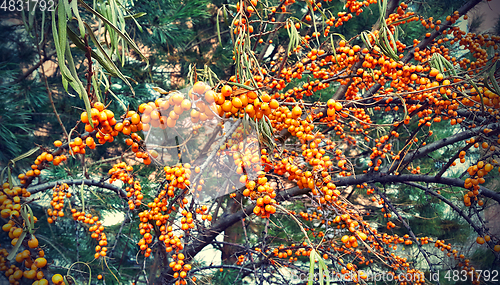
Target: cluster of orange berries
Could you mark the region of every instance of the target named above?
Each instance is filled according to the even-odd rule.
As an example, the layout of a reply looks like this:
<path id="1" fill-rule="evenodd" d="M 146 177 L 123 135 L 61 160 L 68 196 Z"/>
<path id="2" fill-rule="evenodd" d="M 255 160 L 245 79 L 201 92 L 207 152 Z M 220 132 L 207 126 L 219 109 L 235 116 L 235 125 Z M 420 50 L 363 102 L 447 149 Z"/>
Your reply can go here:
<path id="1" fill-rule="evenodd" d="M 65 183 L 60 185 L 56 185 L 53 189 L 53 197 L 51 203 L 52 208 L 47 209 L 47 213 L 49 217 L 47 219 L 48 223 L 53 223 L 59 217 L 64 217 L 64 213 L 63 209 L 64 205 L 64 199 L 66 198 L 70 198 L 72 194 L 68 192 L 69 186 Z"/>
<path id="2" fill-rule="evenodd" d="M 358 247 L 358 239 L 362 240 L 363 241 L 367 239 L 367 235 L 362 232 L 357 232 L 357 235 L 350 235 L 352 236 L 346 235 L 342 236 L 341 240 L 345 247 L 349 248 L 353 247 L 354 248 Z"/>
<path id="3" fill-rule="evenodd" d="M 137 132 L 143 130 L 144 125 L 142 124 L 141 123 L 141 118 L 139 114 L 132 110 L 128 111 L 124 118 L 122 122 L 118 122 L 114 127 L 114 131 L 121 132 L 125 135 L 129 135 Z"/>
<path id="4" fill-rule="evenodd" d="M 267 178 L 261 168 L 261 163 L 268 163 L 267 152 L 264 148 L 259 152 L 259 148 L 257 144 L 253 144 L 249 143 L 256 138 L 246 137 L 246 144 L 242 140 L 242 132 L 244 132 L 243 128 L 240 125 L 235 132 L 232 139 L 227 142 L 223 147 L 223 151 L 233 157 L 234 163 L 237 167 L 237 173 L 241 175 L 239 181 L 246 186 L 242 193 L 244 197 L 249 197 L 253 200 L 256 200 L 256 205 L 254 208 L 254 213 L 262 217 L 268 217 L 276 212 L 275 202 L 276 193 L 269 183 Z M 251 170 L 255 171 L 255 181 L 251 180 L 254 175 L 248 171 Z"/>
<path id="5" fill-rule="evenodd" d="M 88 133 L 92 133 L 93 131 L 97 131 L 96 136 L 100 144 L 104 144 L 107 142 L 113 142 L 114 138 L 118 135 L 118 131 L 116 131 L 112 128 L 117 124 L 114 114 L 111 110 L 106 109 L 103 103 L 99 102 L 95 102 L 91 111 L 90 116 L 86 111 L 82 113 L 80 118 L 82 123 L 85 123 L 85 129 Z M 77 140 L 73 141 L 72 152 L 85 154 L 85 145 L 81 139 Z M 86 145 L 91 149 L 95 148 L 95 143 L 91 137 L 86 141 Z M 90 122 L 91 120 L 93 124 L 93 128 Z M 74 151 L 76 150 L 80 152 Z"/>
<path id="6" fill-rule="evenodd" d="M 486 182 L 484 178 L 494 167 L 491 163 L 486 163 L 483 161 L 479 161 L 477 164 L 469 166 L 470 167 L 466 170 L 471 177 L 465 179 L 464 184 L 464 188 L 471 189 L 464 195 L 463 199 L 465 206 L 470 207 L 473 201 L 477 201 L 478 206 L 483 206 L 483 200 L 478 200 L 477 196 L 479 195 L 480 184 L 484 184 Z M 495 159 L 491 161 L 494 165 L 497 163 Z M 459 154 L 462 155 L 462 152 Z"/>
<path id="7" fill-rule="evenodd" d="M 142 138 L 136 133 L 132 133 L 129 138 L 125 140 L 126 144 L 131 147 L 131 149 L 135 154 L 136 158 L 141 159 L 143 159 L 143 164 L 147 165 L 151 164 L 152 160 L 152 158 L 157 158 L 159 154 L 155 150 L 141 151 L 141 144 Z"/>
<path id="8" fill-rule="evenodd" d="M 274 206 L 278 203 L 273 199 L 276 197 L 276 193 L 268 181 L 264 171 L 258 171 L 256 174 L 256 180 L 250 180 L 247 174 L 241 175 L 239 181 L 243 184 L 245 184 L 245 188 L 242 193 L 244 197 L 249 197 L 253 200 L 256 200 L 256 205 L 253 210 L 254 214 L 261 217 L 265 218 L 269 218 L 272 213 L 273 215 L 276 211 L 276 207 Z M 235 161 L 239 166 L 241 163 L 244 168 L 245 161 L 238 157 L 239 161 Z M 265 155 L 266 153 L 264 148 L 262 154 Z M 255 160 L 259 160 L 258 154 Z"/>
<path id="9" fill-rule="evenodd" d="M 486 88 L 479 87 L 477 91 L 474 87 L 469 90 L 471 95 L 467 105 L 469 106 L 473 106 L 476 104 L 484 104 L 485 107 L 490 107 L 489 113 L 493 115 L 497 115 L 500 108 L 500 95 L 495 93 L 490 90 Z"/>
<path id="10" fill-rule="evenodd" d="M 238 265 L 242 265 L 245 261 L 246 259 L 244 255 L 240 255 L 239 254 L 238 259 L 236 263 Z"/>
<path id="11" fill-rule="evenodd" d="M 253 210 L 254 214 L 255 214 L 262 217 L 268 217 L 276 212 L 276 207 L 273 205 L 276 204 L 276 200 L 272 199 L 270 195 L 266 195 L 263 197 L 258 197 L 256 201 L 256 205 Z M 271 196 L 273 193 L 275 197 L 274 190 L 272 194 L 271 192 Z"/>
<path id="12" fill-rule="evenodd" d="M 356 13 L 356 16 L 360 15 L 363 11 L 362 7 L 364 6 L 368 7 L 371 4 L 377 3 L 377 0 L 363 1 L 351 0 L 347 0 L 346 4 L 344 6 L 345 8 L 350 10 L 351 13 Z"/>
<path id="13" fill-rule="evenodd" d="M 139 225 L 139 229 L 140 233 L 143 237 L 138 243 L 138 245 L 142 251 L 144 251 L 145 257 L 149 257 L 152 250 L 147 246 L 152 242 L 153 238 L 153 237 L 150 232 L 153 228 L 153 224 L 148 223 L 149 219 L 147 215 L 149 215 L 150 214 L 146 211 L 139 213 L 139 217 L 141 221 Z M 164 226 L 161 227 L 164 228 Z"/>
<path id="14" fill-rule="evenodd" d="M 285 246 L 283 245 L 278 246 L 280 247 L 275 248 L 272 250 L 272 254 L 276 257 L 281 258 L 287 258 L 292 256 L 293 254 L 293 253 L 291 249 L 286 249 L 285 251 Z"/>
<path id="15" fill-rule="evenodd" d="M 180 238 L 174 237 L 171 226 L 165 227 L 170 217 L 169 214 L 163 214 L 168 211 L 167 205 L 166 192 L 163 189 L 153 202 L 148 203 L 149 209 L 138 214 L 141 221 L 139 225 L 139 232 L 143 237 L 138 244 L 140 248 L 144 253 L 146 257 L 150 256 L 151 249 L 147 246 L 153 242 L 153 236 L 151 233 L 154 224 L 160 228 L 161 234 L 159 238 L 162 241 L 166 242 L 166 251 L 169 252 L 173 250 L 173 248 L 182 247 L 182 244 Z M 168 236 L 168 241 L 165 240 Z"/>
<path id="16" fill-rule="evenodd" d="M 15 257 L 15 261 L 21 264 L 24 262 L 24 270 L 15 265 L 7 266 L 7 259 L 8 253 L 6 249 L 0 249 L 0 271 L 5 271 L 5 275 L 9 280 L 9 284 L 20 284 L 20 280 L 24 277 L 28 279 L 33 280 L 39 284 L 49 284 L 45 278 L 43 272 L 38 270 L 46 266 L 47 261 L 44 257 L 44 251 L 39 249 L 39 243 L 37 238 L 32 234 L 27 241 L 27 249 L 18 253 Z M 0 206 L 2 218 L 9 219 L 7 223 L 2 226 L 2 230 L 8 233 L 12 246 L 15 246 L 19 241 L 19 239 L 23 233 L 23 226 L 19 226 L 25 223 L 20 219 L 21 203 L 21 197 L 29 197 L 29 195 L 25 195 L 26 189 L 18 187 L 11 187 L 9 183 L 4 183 L 0 192 Z M 36 217 L 32 217 L 35 223 L 38 221 Z"/>
<path id="17" fill-rule="evenodd" d="M 154 225 L 159 226 L 159 240 L 164 242 L 166 247 L 167 252 L 182 250 L 183 248 L 182 240 L 183 235 L 177 236 L 174 235 L 172 226 L 166 226 L 170 217 L 169 213 L 176 208 L 174 206 L 168 209 L 168 197 L 173 198 L 175 195 L 175 188 L 186 189 L 190 184 L 189 180 L 191 172 L 189 164 L 179 164 L 174 167 L 165 166 L 166 180 L 170 181 L 154 200 L 147 205 L 149 209 L 142 211 L 139 215 L 140 220 L 139 231 L 143 238 L 137 243 L 142 251 L 144 251 L 144 256 L 149 257 L 151 253 L 149 246 L 152 242 L 154 237 L 151 231 Z M 181 212 L 184 217 L 181 220 L 181 229 L 186 231 L 195 227 L 194 223 L 193 214 L 185 210 Z M 181 202 L 181 207 L 188 203 L 188 199 L 184 197 Z"/>
<path id="18" fill-rule="evenodd" d="M 279 102 L 264 91 L 260 97 L 256 91 L 250 91 L 234 88 L 228 85 L 224 85 L 222 88 L 220 93 L 216 93 L 217 95 L 215 102 L 220 107 L 221 113 L 219 113 L 222 117 L 225 113 L 225 117 L 238 116 L 242 116 L 246 113 L 252 118 L 259 120 L 264 116 L 269 116 L 273 111 L 279 107 Z"/>
<path id="19" fill-rule="evenodd" d="M 4 183 L 0 192 L 0 214 L 2 218 L 6 219 L 15 217 L 15 218 L 19 217 L 22 204 L 21 203 L 21 197 L 30 197 L 30 193 L 24 188 L 17 187 L 11 187 L 9 183 Z"/>
<path id="20" fill-rule="evenodd" d="M 161 97 L 155 100 L 155 102 L 144 103 L 139 106 L 138 111 L 142 114 L 138 123 L 142 121 L 142 127 L 144 131 L 149 131 L 150 127 L 165 129 L 168 127 L 172 128 L 175 127 L 177 121 L 184 112 L 190 110 L 192 106 L 191 100 L 185 98 L 180 92 L 173 92 L 168 99 Z M 137 116 L 134 122 L 138 120 Z"/>
<path id="21" fill-rule="evenodd" d="M 73 208 L 71 209 L 73 220 L 82 222 L 86 224 L 90 225 L 88 231 L 92 233 L 90 237 L 97 240 L 98 244 L 95 248 L 96 252 L 94 256 L 96 259 L 102 256 L 103 257 L 107 255 L 107 238 L 104 232 L 104 227 L 98 217 L 99 216 L 93 216 L 91 213 L 85 214 L 85 212 L 80 212 Z"/>
<path id="22" fill-rule="evenodd" d="M 304 119 L 300 119 L 302 112 L 302 108 L 296 105 L 291 111 L 286 107 L 280 107 L 268 117 L 271 119 L 271 124 L 278 132 L 286 128 L 290 134 L 300 139 L 301 140 L 306 141 L 314 139 L 313 131 L 315 126 L 312 123 L 312 118 L 313 117 L 309 116 Z"/>
<path id="23" fill-rule="evenodd" d="M 128 165 L 124 162 L 116 164 L 107 172 L 111 175 L 109 182 L 112 183 L 118 180 L 122 181 L 123 183 L 128 184 L 126 188 L 128 202 L 130 210 L 135 210 L 136 206 L 140 206 L 143 198 L 143 194 L 141 192 L 142 188 L 139 182 L 134 180 L 133 175 L 132 177 L 133 167 Z"/>
<path id="24" fill-rule="evenodd" d="M 181 284 L 185 284 L 187 283 L 185 279 L 187 277 L 187 273 L 191 270 L 191 265 L 189 264 L 185 264 L 184 261 L 185 257 L 183 253 L 177 253 L 179 254 L 175 254 L 171 257 L 175 260 L 168 265 L 173 269 L 174 273 L 173 277 L 177 279 L 175 283 L 177 285 Z"/>
<path id="25" fill-rule="evenodd" d="M 7 257 L 9 253 L 6 249 L 0 249 L 0 271 L 5 271 L 5 276 L 7 277 L 10 284 L 20 285 L 23 277 L 29 280 L 35 280 L 32 284 L 37 285 L 49 285 L 48 280 L 44 278 L 44 273 L 38 269 L 40 269 L 46 266 L 47 260 L 43 257 L 44 253 L 42 249 L 38 253 L 32 254 L 29 250 L 25 250 L 18 254 L 17 254 L 15 258 L 16 262 L 21 263 L 21 268 L 13 264 L 7 267 Z M 35 243 L 32 240 L 31 246 Z M 24 267 L 24 270 L 20 269 Z"/>
<path id="26" fill-rule="evenodd" d="M 46 166 L 46 162 L 51 162 L 55 166 L 59 165 L 62 162 L 67 160 L 67 156 L 63 154 L 59 156 L 53 156 L 53 154 L 46 152 L 41 153 L 35 160 L 33 165 L 32 165 L 30 170 L 23 174 L 23 173 L 19 174 L 18 177 L 20 180 L 20 184 L 25 184 L 41 174 L 41 170 Z M 59 141 L 55 141 L 54 144 L 56 147 L 60 147 L 63 143 Z"/>
<path id="27" fill-rule="evenodd" d="M 476 242 L 481 245 L 485 243 L 486 242 L 490 242 L 491 238 L 489 235 L 485 235 L 483 236 L 479 236 L 476 238 Z M 500 244 L 496 244 L 493 248 L 494 251 L 496 252 L 500 252 Z"/>
<path id="28" fill-rule="evenodd" d="M 208 221 L 212 221 L 212 216 L 209 214 L 207 214 L 208 209 L 207 206 L 204 205 L 196 209 L 196 213 L 199 214 L 201 214 L 201 218 L 203 221 L 208 220 Z"/>
<path id="29" fill-rule="evenodd" d="M 173 167 L 166 166 L 164 167 L 165 175 L 166 180 L 171 181 L 165 187 L 167 191 L 167 195 L 173 198 L 175 194 L 175 188 L 184 189 L 191 185 L 191 181 L 189 180 L 191 175 L 191 165 L 188 163 L 182 164 L 180 163 Z M 199 186 L 203 185 L 202 181 L 200 181 Z"/>

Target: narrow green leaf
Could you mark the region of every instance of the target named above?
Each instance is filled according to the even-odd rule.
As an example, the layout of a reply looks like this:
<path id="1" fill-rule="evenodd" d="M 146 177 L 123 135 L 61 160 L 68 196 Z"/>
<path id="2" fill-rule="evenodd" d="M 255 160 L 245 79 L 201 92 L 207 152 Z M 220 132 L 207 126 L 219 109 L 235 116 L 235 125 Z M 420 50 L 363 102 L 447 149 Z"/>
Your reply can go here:
<path id="1" fill-rule="evenodd" d="M 324 282 L 323 271 L 323 267 L 321 266 L 319 266 L 319 284 L 321 285 L 325 284 L 322 282 Z"/>
<path id="2" fill-rule="evenodd" d="M 68 27 L 67 32 L 68 30 L 68 36 L 75 45 L 77 47 L 83 51 L 83 52 L 87 52 L 86 51 L 85 45 L 82 39 L 80 38 Z M 93 50 L 92 49 L 91 54 L 92 58 L 96 59 L 102 67 L 104 67 L 108 73 L 109 72 L 112 76 L 118 77 L 118 76 L 114 70 L 108 66 L 105 60 L 98 54 Z"/>
<path id="3" fill-rule="evenodd" d="M 91 107 L 89 98 L 86 90 L 83 84 L 78 77 L 78 76 L 75 65 L 73 60 L 73 56 L 71 55 L 71 51 L 69 47 L 69 43 L 66 43 L 67 45 L 66 51 L 67 55 L 68 62 L 68 66 L 72 75 L 73 75 L 75 79 L 74 82 L 70 82 L 70 85 L 76 90 L 79 95 L 81 99 L 83 99 L 86 109 L 87 114 L 91 114 Z M 93 121 L 89 120 L 90 126 L 94 127 Z"/>
<path id="4" fill-rule="evenodd" d="M 78 76 L 75 65 L 74 66 L 73 58 L 70 51 L 69 45 L 67 42 L 67 51 L 66 51 L 68 55 L 68 65 L 69 67 L 71 72 L 75 78 L 75 82 L 70 82 L 71 85 L 79 95 L 81 99 L 83 99 L 86 109 L 87 114 L 91 114 L 91 106 L 87 92 L 83 84 L 78 77 Z M 89 120 L 90 126 L 94 127 L 93 121 Z"/>
<path id="5" fill-rule="evenodd" d="M 128 42 L 129 45 L 145 60 L 147 64 L 146 68 L 150 65 L 148 60 L 133 41 L 128 34 L 121 31 L 112 23 L 106 18 L 102 15 L 89 6 L 82 0 L 78 0 L 79 3 L 86 9 L 93 14 L 99 18 L 115 31 L 121 37 Z"/>
<path id="6" fill-rule="evenodd" d="M 122 18 L 125 20 L 130 19 L 132 19 L 138 28 L 140 32 L 143 32 L 142 26 L 140 25 L 136 19 L 137 18 L 141 17 L 147 14 L 147 13 L 142 12 L 134 15 L 126 15 Z M 137 16 L 138 15 L 140 16 Z"/>
<path id="7" fill-rule="evenodd" d="M 227 6 L 223 5 L 223 20 L 226 25 L 228 25 L 228 19 L 226 7 Z"/>
<path id="8" fill-rule="evenodd" d="M 497 82 L 495 77 L 494 74 L 496 70 L 496 66 L 498 61 L 496 61 L 492 67 L 489 72 L 489 76 L 490 80 L 491 81 L 496 94 L 500 95 L 500 88 L 498 82 Z"/>
<path id="9" fill-rule="evenodd" d="M 83 39 L 85 35 L 85 30 L 84 25 L 79 13 L 78 9 L 78 5 L 77 1 L 71 1 L 70 6 L 78 22 L 80 34 L 80 35 Z"/>
<path id="10" fill-rule="evenodd" d="M 233 82 L 227 82 L 227 84 L 232 85 L 243 88 L 249 90 L 255 90 L 255 88 L 250 86 L 248 86 L 244 84 Z"/>
<path id="11" fill-rule="evenodd" d="M 73 81 L 68 83 L 73 87 L 73 88 L 79 95 L 80 99 L 81 98 L 87 93 L 86 90 L 78 76 L 71 52 L 71 50 L 69 46 L 69 44 L 66 40 L 66 47 L 65 52 L 68 64 L 68 68 L 70 72 L 74 79 Z"/>
<path id="12" fill-rule="evenodd" d="M 45 16 L 45 11 L 42 11 L 42 12 L 41 29 L 39 30 L 43 31 L 45 30 L 44 25 L 45 27 L 45 20 L 46 14 Z M 40 43 L 41 45 L 44 40 L 44 34 L 46 33 L 40 33 L 40 38 L 39 45 Z"/>
<path id="13" fill-rule="evenodd" d="M 67 92 L 67 88 L 68 82 L 72 82 L 74 80 L 71 75 L 70 72 L 66 66 L 64 58 L 64 56 L 66 45 L 62 46 L 60 43 L 60 37 L 62 36 L 58 30 L 58 26 L 56 23 L 56 14 L 55 9 L 52 13 L 52 28 L 54 40 L 59 66 L 61 73 L 64 78 L 63 82 L 63 86 L 64 86 Z M 59 11 L 59 6 L 58 9 Z"/>
<path id="14" fill-rule="evenodd" d="M 123 101 L 118 97 L 117 96 L 115 93 L 110 90 L 108 90 L 109 94 L 111 94 L 120 104 L 120 106 L 125 110 L 123 111 L 127 111 L 127 108 Z"/>
<path id="15" fill-rule="evenodd" d="M 85 211 L 85 205 L 84 190 L 84 183 L 82 182 L 80 189 L 81 198 L 82 206 L 83 211 Z"/>
<path id="16" fill-rule="evenodd" d="M 333 35 L 339 36 L 341 39 L 346 40 L 346 37 L 344 35 L 337 33 L 330 33 Z"/>
<path id="17" fill-rule="evenodd" d="M 27 207 L 30 217 L 29 216 L 30 224 L 30 232 L 31 234 L 34 229 L 34 223 L 35 225 L 33 212 L 30 206 L 29 208 L 29 205 L 24 205 Z"/>
<path id="18" fill-rule="evenodd" d="M 313 285 L 314 281 L 314 275 L 315 255 L 316 252 L 313 248 L 310 253 L 310 266 L 309 270 L 308 285 Z"/>
<path id="19" fill-rule="evenodd" d="M 33 148 L 25 153 L 11 160 L 11 162 L 15 163 L 16 162 L 23 159 L 28 157 L 30 156 L 40 149 L 40 147 L 37 147 Z"/>
<path id="20" fill-rule="evenodd" d="M 62 52 L 63 59 L 62 57 L 63 64 L 65 59 L 64 56 L 64 49 L 66 48 L 67 38 L 67 17 L 65 9 L 66 9 L 65 5 L 63 5 L 59 4 L 58 9 L 58 24 L 59 40 L 59 44 L 63 53 Z"/>
<path id="21" fill-rule="evenodd" d="M 331 35 L 330 38 L 331 44 L 335 62 L 340 69 L 340 65 L 338 61 L 337 62 L 337 57 L 336 50 L 333 39 L 333 35 Z"/>
<path id="22" fill-rule="evenodd" d="M 216 25 L 218 40 L 221 47 L 223 47 L 222 44 L 221 36 L 220 31 L 219 16 L 218 9 L 216 19 Z"/>
<path id="23" fill-rule="evenodd" d="M 62 84 L 66 92 L 68 92 L 68 87 L 69 83 L 67 79 L 65 78 L 67 77 L 62 76 Z"/>
<path id="24" fill-rule="evenodd" d="M 0 174 L 0 181 L 2 182 L 4 181 L 4 177 L 5 171 L 10 167 L 8 166 L 7 166 L 3 168 L 1 173 Z"/>
<path id="25" fill-rule="evenodd" d="M 7 257 L 7 260 L 11 261 L 14 260 L 15 256 L 16 256 L 17 252 L 22 244 L 23 240 L 24 240 L 27 234 L 27 232 L 23 230 L 23 231 L 19 237 L 17 241 L 15 246 L 13 247 L 11 251 Z"/>
<path id="26" fill-rule="evenodd" d="M 8 180 L 10 187 L 13 187 L 13 182 L 12 178 L 11 169 L 10 167 L 7 167 L 8 176 Z"/>
<path id="27" fill-rule="evenodd" d="M 32 233 L 32 226 L 30 217 L 29 217 L 25 206 L 27 206 L 28 205 L 23 205 L 21 209 L 21 213 L 20 213 L 22 218 L 23 218 L 26 228 L 27 227 L 30 234 Z"/>
<path id="28" fill-rule="evenodd" d="M 361 34 L 361 38 L 363 42 L 369 49 L 370 51 L 373 48 L 370 42 L 369 37 L 366 31 L 363 31 Z"/>
<path id="29" fill-rule="evenodd" d="M 33 6 L 31 10 L 29 10 L 28 21 L 29 30 L 27 31 L 31 31 L 32 28 L 33 30 L 34 25 L 35 13 L 36 9 L 34 9 Z M 28 4 L 29 5 L 31 1 L 29 1 Z M 23 12 L 23 17 L 24 15 L 24 10 Z"/>
<path id="30" fill-rule="evenodd" d="M 144 16 L 148 14 L 144 12 L 140 12 L 132 15 L 128 15 L 124 16 L 124 19 L 136 19 Z"/>
<path id="31" fill-rule="evenodd" d="M 64 6 L 64 10 L 66 14 L 67 18 L 67 19 L 71 19 L 73 15 L 72 13 L 70 4 L 68 0 L 60 0 L 59 3 L 60 6 L 61 2 Z"/>
<path id="32" fill-rule="evenodd" d="M 481 101 L 481 110 L 484 114 L 484 101 L 483 96 L 481 92 L 475 82 L 466 74 L 466 77 L 470 83 L 475 89 L 478 94 L 479 94 Z"/>
<path id="33" fill-rule="evenodd" d="M 107 70 L 111 70 L 114 75 L 119 77 L 128 86 L 135 96 L 135 92 L 129 82 L 121 72 L 115 65 L 111 59 L 107 54 L 93 33 L 91 27 L 86 23 L 84 23 L 84 24 L 86 28 L 89 33 L 91 39 L 98 49 L 98 54 L 99 52 L 102 57 L 104 65 L 103 65 Z"/>

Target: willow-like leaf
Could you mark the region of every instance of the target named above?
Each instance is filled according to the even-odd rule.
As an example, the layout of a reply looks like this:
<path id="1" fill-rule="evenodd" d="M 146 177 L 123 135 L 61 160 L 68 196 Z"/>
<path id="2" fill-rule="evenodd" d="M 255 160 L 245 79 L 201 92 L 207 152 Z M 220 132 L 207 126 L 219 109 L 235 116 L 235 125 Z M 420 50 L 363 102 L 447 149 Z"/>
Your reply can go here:
<path id="1" fill-rule="evenodd" d="M 7 257 L 7 260 L 11 261 L 14 260 L 15 257 L 27 234 L 27 232 L 23 230 L 23 231 L 19 237 L 16 243 Z"/>
<path id="2" fill-rule="evenodd" d="M 52 13 L 52 29 L 56 51 L 57 56 L 60 70 L 63 77 L 63 86 L 67 92 L 68 82 L 72 82 L 74 80 L 71 75 L 71 74 L 66 65 L 64 60 L 64 56 L 66 45 L 62 46 L 60 42 L 60 37 L 62 36 L 58 30 L 58 26 L 56 23 L 56 14 L 55 9 Z M 61 8 L 59 7 L 56 9 L 58 10 Z M 65 14 L 62 15 L 65 16 Z"/>
<path id="3" fill-rule="evenodd" d="M 32 155 L 40 149 L 40 147 L 35 147 L 25 153 L 20 155 L 10 161 L 14 164 L 18 161 L 26 158 Z"/>
<path id="4" fill-rule="evenodd" d="M 113 71 L 111 73 L 123 80 L 130 89 L 135 96 L 135 92 L 129 82 L 116 66 L 104 50 L 97 39 L 92 31 L 91 27 L 86 23 L 84 23 L 85 26 L 89 34 L 91 39 L 98 49 L 105 63 L 104 67 L 108 70 L 109 69 Z M 105 67 L 107 66 L 108 68 Z"/>
<path id="5" fill-rule="evenodd" d="M 222 44 L 220 29 L 219 18 L 219 13 L 218 13 L 220 9 L 218 11 L 217 9 L 216 24 L 217 34 L 219 43 L 221 47 L 223 47 Z M 220 8 L 223 9 L 225 8 Z"/>
<path id="6" fill-rule="evenodd" d="M 85 209 L 85 204 L 84 189 L 84 185 L 85 185 L 83 181 L 80 188 L 81 200 L 83 212 Z"/>
<path id="7" fill-rule="evenodd" d="M 335 62 L 340 69 L 341 67 L 338 61 L 337 62 L 337 57 L 336 50 L 333 39 L 333 35 L 330 35 L 330 38 L 332 49 L 334 56 Z"/>
<path id="8" fill-rule="evenodd" d="M 497 82 L 494 74 L 496 70 L 496 66 L 498 61 L 496 61 L 493 65 L 489 72 L 489 76 L 490 80 L 491 81 L 496 94 L 500 95 L 500 88 L 498 82 Z"/>
<path id="9" fill-rule="evenodd" d="M 310 265 L 309 270 L 308 285 L 313 285 L 314 281 L 314 273 L 315 257 L 315 253 L 316 253 L 315 249 L 312 249 L 310 253 Z"/>
<path id="10" fill-rule="evenodd" d="M 140 12 L 132 15 L 128 15 L 124 16 L 124 19 L 128 20 L 131 19 L 136 19 L 144 16 L 148 14 L 144 12 Z"/>
<path id="11" fill-rule="evenodd" d="M 483 94 L 482 94 L 477 85 L 466 73 L 466 77 L 469 82 L 474 88 L 479 95 L 480 96 L 481 104 L 481 110 L 484 114 L 484 108 L 485 110 L 484 103 Z"/>
<path id="12" fill-rule="evenodd" d="M 30 218 L 25 207 L 28 205 L 23 205 L 20 211 L 21 217 L 22 217 L 24 221 L 25 229 L 28 229 L 28 231 L 31 235 L 32 233 L 33 226 L 31 223 Z"/>
<path id="13" fill-rule="evenodd" d="M 85 30 L 84 25 L 79 13 L 78 9 L 78 5 L 77 1 L 71 1 L 70 6 L 78 22 L 78 23 L 80 34 L 80 35 L 83 39 L 85 35 Z"/>
<path id="14" fill-rule="evenodd" d="M 99 18 L 104 22 L 110 27 L 121 37 L 139 54 L 142 59 L 146 61 L 147 65 L 146 68 L 150 65 L 148 60 L 133 41 L 128 34 L 123 32 L 106 18 L 91 7 L 86 4 L 83 0 L 78 0 L 79 3 L 86 9 L 93 14 Z"/>

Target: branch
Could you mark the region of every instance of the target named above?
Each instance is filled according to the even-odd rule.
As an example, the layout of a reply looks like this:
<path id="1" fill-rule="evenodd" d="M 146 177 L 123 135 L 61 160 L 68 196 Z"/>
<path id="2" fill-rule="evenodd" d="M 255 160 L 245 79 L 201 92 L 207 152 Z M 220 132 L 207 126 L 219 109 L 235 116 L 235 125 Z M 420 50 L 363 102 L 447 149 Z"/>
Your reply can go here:
<path id="1" fill-rule="evenodd" d="M 44 57 L 36 64 L 31 67 L 23 74 L 18 78 L 11 83 L 11 84 L 15 84 L 19 83 L 25 79 L 41 66 L 42 66 L 43 63 L 51 59 L 51 57 L 55 55 L 56 53 L 56 51 L 54 50 L 45 57 Z"/>
<path id="2" fill-rule="evenodd" d="M 454 204 L 444 197 L 436 192 L 429 189 L 421 185 L 415 183 L 407 182 L 409 183 L 404 183 L 406 184 L 420 189 L 438 198 L 449 206 L 463 218 L 467 221 L 470 226 L 474 229 L 479 236 L 484 236 L 484 230 L 477 226 L 475 222 L 471 220 L 469 216 L 468 216 L 459 208 Z M 493 251 L 494 244 L 492 243 L 488 243 L 489 247 Z M 496 253 L 497 257 L 500 253 Z"/>
<path id="3" fill-rule="evenodd" d="M 356 175 L 356 177 L 351 176 L 347 177 L 341 177 L 331 181 L 337 186 L 345 186 L 356 185 L 366 183 L 395 183 L 418 182 L 433 183 L 459 187 L 468 190 L 468 189 L 464 187 L 464 181 L 457 178 L 435 177 L 436 176 L 407 174 L 401 175 L 390 175 L 382 173 L 372 173 L 368 174 Z M 283 193 L 279 194 L 283 201 L 299 195 L 307 194 L 311 189 L 307 188 L 300 189 L 297 186 Z M 500 203 L 500 193 L 495 192 L 485 187 L 480 186 L 479 193 L 484 196 L 492 199 Z"/>
<path id="4" fill-rule="evenodd" d="M 434 151 L 446 146 L 457 142 L 462 141 L 475 136 L 480 133 L 486 128 L 496 129 L 500 129 L 500 123 L 493 123 L 485 126 L 478 127 L 471 129 L 465 131 L 457 134 L 450 137 L 444 138 L 438 141 L 436 141 L 406 155 L 400 163 L 395 163 L 388 169 L 381 170 L 384 172 L 390 173 L 396 170 L 399 164 L 405 164 L 411 161 L 422 157 Z"/>
<path id="5" fill-rule="evenodd" d="M 81 185 L 83 184 L 89 186 L 93 186 L 113 191 L 117 193 L 121 198 L 126 198 L 126 192 L 120 187 L 116 186 L 112 184 L 95 180 L 89 179 L 66 179 L 57 181 L 34 185 L 27 188 L 27 191 L 33 194 L 54 188 L 55 186 L 60 184 L 65 183 L 69 185 Z"/>

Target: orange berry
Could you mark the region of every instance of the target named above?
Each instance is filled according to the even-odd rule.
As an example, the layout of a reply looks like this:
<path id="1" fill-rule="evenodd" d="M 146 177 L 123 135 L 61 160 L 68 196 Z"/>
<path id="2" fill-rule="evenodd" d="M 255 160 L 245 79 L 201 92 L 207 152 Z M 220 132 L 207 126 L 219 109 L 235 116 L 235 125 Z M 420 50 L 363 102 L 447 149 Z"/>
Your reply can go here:
<path id="1" fill-rule="evenodd" d="M 193 91 L 194 92 L 200 95 L 202 95 L 205 91 L 208 86 L 203 82 L 201 81 L 199 81 L 194 84 L 192 89 Z"/>
<path id="2" fill-rule="evenodd" d="M 39 243 L 36 237 L 35 236 L 31 236 L 33 237 L 28 241 L 28 246 L 33 249 L 34 248 L 38 247 Z"/>
<path id="3" fill-rule="evenodd" d="M 46 258 L 40 257 L 35 260 L 34 265 L 38 268 L 42 268 L 46 266 L 47 262 Z"/>
<path id="4" fill-rule="evenodd" d="M 60 283 L 64 282 L 63 276 L 60 274 L 56 274 L 52 276 L 52 279 L 51 279 L 54 284 L 62 284 Z"/>
<path id="5" fill-rule="evenodd" d="M 298 106 L 296 105 L 292 110 L 292 117 L 295 119 L 301 116 L 302 114 L 302 109 Z"/>
<path id="6" fill-rule="evenodd" d="M 231 95 L 232 91 L 232 89 L 230 85 L 224 85 L 221 90 L 221 94 L 225 97 L 229 97 Z"/>

